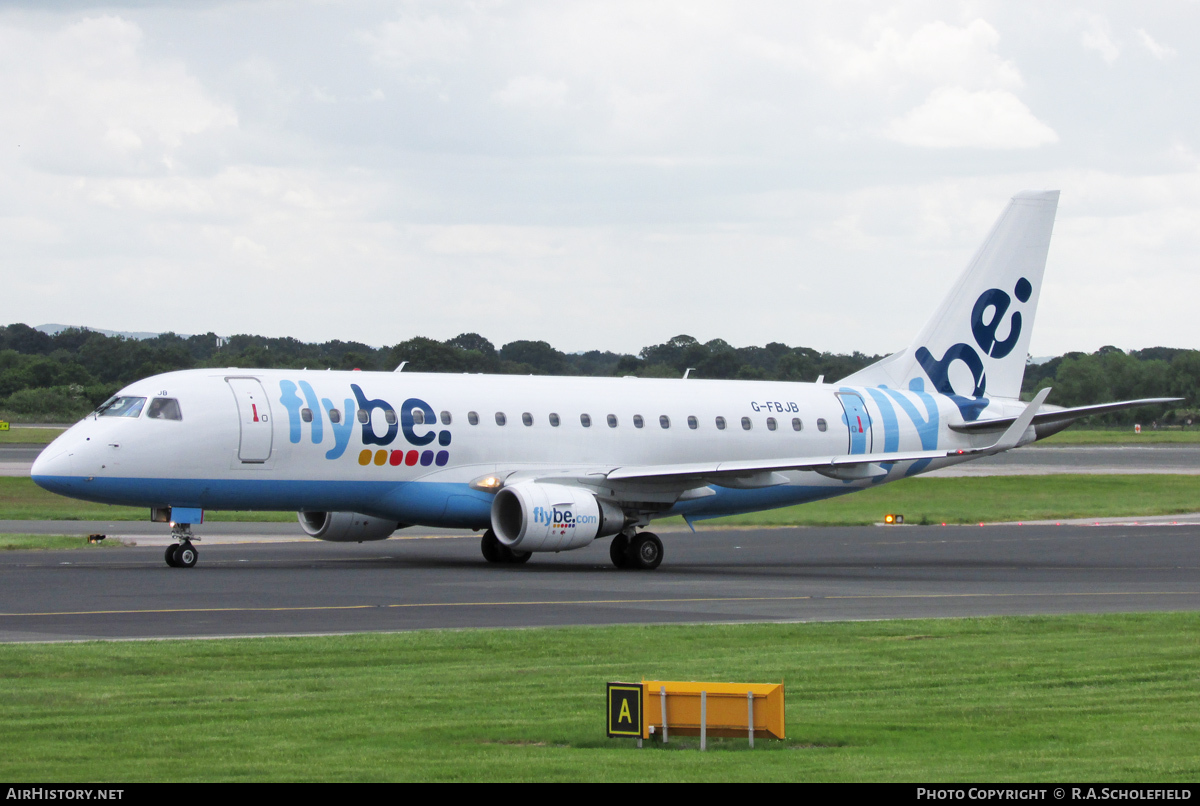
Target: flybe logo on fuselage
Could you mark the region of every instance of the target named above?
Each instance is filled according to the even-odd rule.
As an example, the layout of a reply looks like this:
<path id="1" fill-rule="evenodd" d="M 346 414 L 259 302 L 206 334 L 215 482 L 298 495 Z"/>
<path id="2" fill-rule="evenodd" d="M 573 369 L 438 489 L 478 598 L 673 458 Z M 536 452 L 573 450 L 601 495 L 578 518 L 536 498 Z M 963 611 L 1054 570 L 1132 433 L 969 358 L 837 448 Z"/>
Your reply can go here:
<path id="1" fill-rule="evenodd" d="M 451 432 L 447 429 L 437 429 L 437 415 L 429 404 L 418 398 L 407 398 L 398 410 L 384 399 L 368 399 L 358 384 L 349 384 L 353 397 L 345 397 L 340 408 L 329 398 L 319 398 L 308 381 L 281 380 L 279 401 L 289 414 L 289 442 L 296 444 L 302 442 L 304 426 L 308 426 L 312 444 L 323 444 L 326 426 L 332 434 L 333 446 L 325 454 L 326 459 L 335 460 L 346 454 L 357 425 L 363 447 L 358 456 L 359 464 L 445 466 L 450 454 L 444 449 L 451 444 Z M 401 434 L 407 444 L 388 450 Z M 432 444 L 435 440 L 440 450 L 435 450 Z"/>
<path id="2" fill-rule="evenodd" d="M 955 398 L 966 420 L 974 420 L 985 406 L 966 401 L 965 397 L 981 399 L 985 393 L 987 382 L 983 358 L 1003 359 L 1013 351 L 1020 337 L 1022 329 L 1022 316 L 1020 311 L 1014 311 L 1008 321 L 1008 336 L 1001 341 L 997 334 L 1012 303 L 1012 297 L 1002 289 L 992 288 L 983 292 L 977 299 L 971 312 L 970 325 L 975 345 L 960 342 L 949 347 L 940 359 L 935 359 L 929 349 L 923 346 L 916 351 L 915 357 L 938 392 Z M 968 368 L 975 383 L 967 395 L 955 389 L 948 373 L 954 361 L 960 361 Z M 1023 276 L 1017 281 L 1013 292 L 1019 302 L 1024 303 L 1030 299 L 1033 285 Z M 990 309 L 992 315 L 984 321 Z"/>

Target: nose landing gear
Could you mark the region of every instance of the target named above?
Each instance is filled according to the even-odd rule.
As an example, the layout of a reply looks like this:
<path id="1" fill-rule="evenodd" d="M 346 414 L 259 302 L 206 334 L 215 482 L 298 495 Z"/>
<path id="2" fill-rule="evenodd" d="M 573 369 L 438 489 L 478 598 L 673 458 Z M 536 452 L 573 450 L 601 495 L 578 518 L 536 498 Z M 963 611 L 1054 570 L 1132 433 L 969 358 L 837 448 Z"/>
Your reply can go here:
<path id="1" fill-rule="evenodd" d="M 179 568 L 189 568 L 194 567 L 198 559 L 198 552 L 191 542 L 193 538 L 189 524 L 178 524 L 172 527 L 172 538 L 180 542 L 170 544 L 166 549 L 164 558 L 168 566 Z"/>
<path id="2" fill-rule="evenodd" d="M 621 533 L 613 537 L 610 547 L 610 557 L 615 567 L 620 569 L 653 570 L 661 564 L 664 552 L 662 543 L 658 536 L 648 531 L 634 534 Z"/>

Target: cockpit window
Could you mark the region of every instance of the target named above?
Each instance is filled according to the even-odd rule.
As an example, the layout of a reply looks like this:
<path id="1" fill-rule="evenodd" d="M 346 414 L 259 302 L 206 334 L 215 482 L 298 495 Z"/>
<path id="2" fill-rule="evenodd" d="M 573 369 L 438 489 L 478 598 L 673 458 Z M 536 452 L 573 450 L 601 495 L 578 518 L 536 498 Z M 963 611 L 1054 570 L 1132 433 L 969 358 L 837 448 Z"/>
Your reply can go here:
<path id="1" fill-rule="evenodd" d="M 153 398 L 147 409 L 147 418 L 170 420 L 182 420 L 180 407 L 176 399 L 168 398 Z M 309 418 L 311 421 L 311 411 Z"/>
<path id="2" fill-rule="evenodd" d="M 96 412 L 98 416 L 131 417 L 135 418 L 139 416 L 146 401 L 146 397 L 130 397 L 114 396 L 99 407 Z"/>

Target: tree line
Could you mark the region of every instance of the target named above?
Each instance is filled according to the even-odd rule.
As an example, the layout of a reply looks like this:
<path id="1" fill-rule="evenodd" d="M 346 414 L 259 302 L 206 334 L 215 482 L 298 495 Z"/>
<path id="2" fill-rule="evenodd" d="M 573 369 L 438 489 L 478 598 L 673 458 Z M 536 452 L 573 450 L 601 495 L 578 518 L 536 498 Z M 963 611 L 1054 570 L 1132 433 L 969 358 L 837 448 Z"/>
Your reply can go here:
<path id="1" fill-rule="evenodd" d="M 704 343 L 684 334 L 644 348 L 636 355 L 597 350 L 567 354 L 542 341 L 513 341 L 498 348 L 479 334 L 469 333 L 444 341 L 418 337 L 379 349 L 358 342 L 330 341 L 318 344 L 287 338 L 239 335 L 223 339 L 212 333 L 185 337 L 170 333 L 140 340 L 72 328 L 50 335 L 21 323 L 0 328 L 0 418 L 18 421 L 66 421 L 83 416 L 129 382 L 172 370 L 213 367 L 393 370 L 404 361 L 406 371 L 429 372 L 605 376 L 680 377 L 690 368 L 691 377 L 713 379 L 815 381 L 820 375 L 833 382 L 883 357 L 859 353 L 837 354 L 777 343 L 737 348 L 718 338 Z M 1200 392 L 1200 351 L 1164 348 L 1127 352 L 1106 346 L 1094 354 L 1072 353 L 1026 368 L 1025 391 L 1029 394 L 1046 385 L 1054 386 L 1053 403 L 1066 406 L 1150 396 L 1182 396 L 1188 401 L 1165 415 L 1159 410 L 1108 415 L 1107 422 L 1127 422 L 1150 415 L 1167 424 L 1194 415 Z"/>

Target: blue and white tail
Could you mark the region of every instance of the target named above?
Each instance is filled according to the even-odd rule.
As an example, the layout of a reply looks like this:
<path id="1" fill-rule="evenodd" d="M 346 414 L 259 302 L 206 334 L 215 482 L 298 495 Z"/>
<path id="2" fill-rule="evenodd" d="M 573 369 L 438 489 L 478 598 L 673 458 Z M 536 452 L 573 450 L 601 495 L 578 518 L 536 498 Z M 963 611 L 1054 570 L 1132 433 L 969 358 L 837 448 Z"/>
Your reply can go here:
<path id="1" fill-rule="evenodd" d="M 841 384 L 909 389 L 915 380 L 928 389 L 965 398 L 1019 398 L 1026 361 L 1059 195 L 1059 191 L 1023 191 L 1014 196 L 949 294 L 909 347 L 842 380 Z"/>

